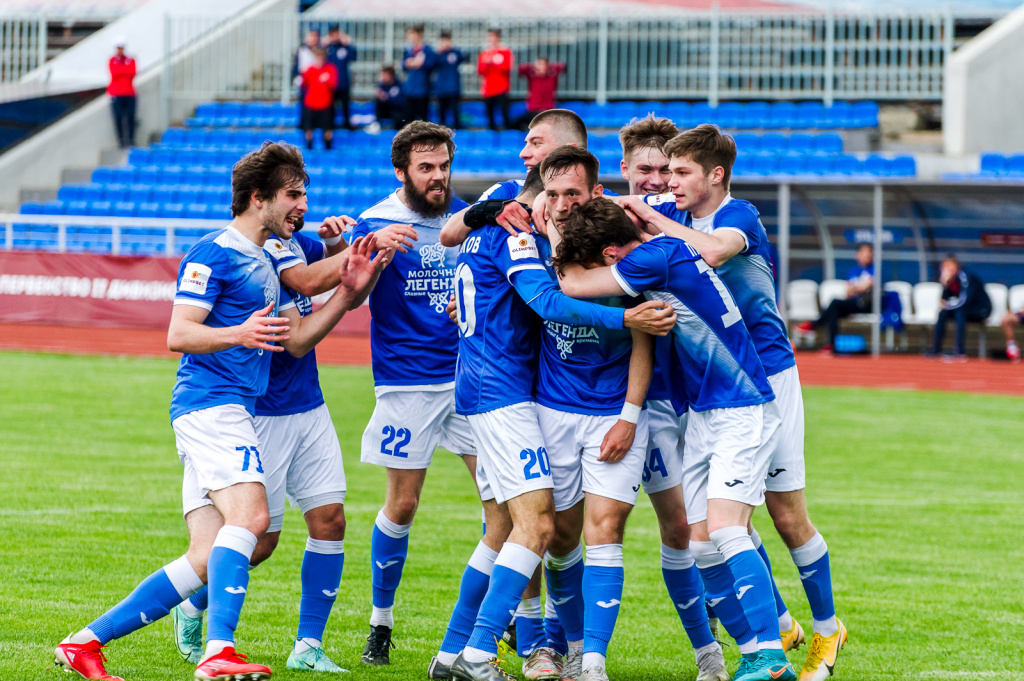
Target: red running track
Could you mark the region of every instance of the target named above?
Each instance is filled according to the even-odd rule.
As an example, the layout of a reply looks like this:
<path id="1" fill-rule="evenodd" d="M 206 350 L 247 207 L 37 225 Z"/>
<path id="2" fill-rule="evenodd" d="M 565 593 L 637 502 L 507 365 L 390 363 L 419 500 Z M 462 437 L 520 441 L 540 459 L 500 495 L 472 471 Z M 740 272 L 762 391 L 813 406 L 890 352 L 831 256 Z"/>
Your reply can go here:
<path id="1" fill-rule="evenodd" d="M 816 386 L 854 386 L 909 390 L 936 390 L 1024 396 L 1024 365 L 992 360 L 970 359 L 964 363 L 952 364 L 937 360 L 926 360 L 918 355 L 886 355 L 876 359 L 868 356 L 830 357 L 809 353 L 799 353 L 798 363 L 802 384 Z M 166 332 L 162 330 L 137 330 L 28 325 L 0 325 L 0 348 L 64 354 L 85 354 L 173 357 L 166 347 Z M 331 335 L 317 347 L 317 359 L 324 364 L 366 365 L 370 363 L 369 337 Z"/>

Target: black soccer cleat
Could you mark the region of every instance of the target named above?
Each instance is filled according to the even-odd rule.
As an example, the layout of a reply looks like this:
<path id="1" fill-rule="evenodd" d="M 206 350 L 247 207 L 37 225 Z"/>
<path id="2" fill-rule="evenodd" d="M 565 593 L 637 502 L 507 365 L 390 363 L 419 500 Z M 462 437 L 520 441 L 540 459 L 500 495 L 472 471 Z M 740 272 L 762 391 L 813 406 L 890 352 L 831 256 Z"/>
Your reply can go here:
<path id="1" fill-rule="evenodd" d="M 390 665 L 389 653 L 391 649 L 396 647 L 392 640 L 392 628 L 382 625 L 377 626 L 371 625 L 371 629 L 367 638 L 367 642 L 361 657 L 362 663 L 375 666 Z"/>
<path id="2" fill-rule="evenodd" d="M 452 679 L 451 671 L 451 667 L 440 662 L 435 655 L 428 666 L 428 679 L 434 680 L 445 681 Z"/>
<path id="3" fill-rule="evenodd" d="M 500 666 L 497 658 L 484 662 L 467 662 L 461 653 L 450 667 L 451 678 L 460 681 L 518 681 L 517 677 L 505 672 Z"/>

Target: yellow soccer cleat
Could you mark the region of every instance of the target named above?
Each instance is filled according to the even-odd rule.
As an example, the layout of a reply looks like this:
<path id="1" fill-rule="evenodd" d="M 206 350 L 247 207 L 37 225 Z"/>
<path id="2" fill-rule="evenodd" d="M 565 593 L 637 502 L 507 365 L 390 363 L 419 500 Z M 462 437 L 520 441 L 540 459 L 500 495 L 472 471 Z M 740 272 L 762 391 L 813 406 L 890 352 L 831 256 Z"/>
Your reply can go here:
<path id="1" fill-rule="evenodd" d="M 838 631 L 831 636 L 827 637 L 814 633 L 808 654 L 799 677 L 799 681 L 823 681 L 829 678 L 833 673 L 839 650 L 843 648 L 847 639 L 847 629 L 837 618 Z"/>
<path id="2" fill-rule="evenodd" d="M 784 652 L 787 652 L 798 649 L 805 641 L 805 635 L 803 629 L 797 621 L 793 618 L 792 626 L 789 630 L 781 632 L 781 640 Z"/>

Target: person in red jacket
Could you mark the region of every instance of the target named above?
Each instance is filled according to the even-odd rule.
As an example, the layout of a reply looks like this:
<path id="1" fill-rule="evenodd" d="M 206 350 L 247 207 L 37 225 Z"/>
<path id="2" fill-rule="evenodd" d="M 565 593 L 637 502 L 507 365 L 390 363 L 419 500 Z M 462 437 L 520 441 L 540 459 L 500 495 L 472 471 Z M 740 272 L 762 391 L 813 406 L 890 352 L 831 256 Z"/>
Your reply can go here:
<path id="1" fill-rule="evenodd" d="M 125 53 L 126 40 L 119 36 L 115 41 L 116 54 L 109 60 L 109 68 L 111 79 L 107 89 L 107 93 L 111 100 L 115 130 L 120 148 L 128 148 L 133 144 L 135 132 L 136 97 L 133 81 L 136 74 L 136 61 Z"/>
<path id="2" fill-rule="evenodd" d="M 493 28 L 488 31 L 487 40 L 487 49 L 481 52 L 478 59 L 478 73 L 481 77 L 481 94 L 486 106 L 490 130 L 499 130 L 495 118 L 495 108 L 500 106 L 504 128 L 510 126 L 508 93 L 510 89 L 510 77 L 513 65 L 513 55 L 509 48 L 500 44 L 501 38 L 501 29 Z"/>
<path id="3" fill-rule="evenodd" d="M 565 63 L 559 63 L 551 64 L 545 56 L 538 56 L 533 63 L 521 65 L 518 70 L 520 76 L 526 78 L 528 83 L 525 113 L 517 119 L 515 127 L 525 131 L 529 128 L 529 124 L 537 114 L 556 107 L 556 99 L 559 76 L 565 71 Z"/>
<path id="4" fill-rule="evenodd" d="M 325 148 L 331 150 L 335 118 L 334 101 L 334 91 L 338 82 L 338 72 L 336 66 L 326 61 L 326 51 L 319 46 L 312 49 L 315 59 L 314 63 L 301 74 L 303 95 L 300 127 L 304 131 L 308 149 L 313 149 L 313 130 L 322 129 Z"/>

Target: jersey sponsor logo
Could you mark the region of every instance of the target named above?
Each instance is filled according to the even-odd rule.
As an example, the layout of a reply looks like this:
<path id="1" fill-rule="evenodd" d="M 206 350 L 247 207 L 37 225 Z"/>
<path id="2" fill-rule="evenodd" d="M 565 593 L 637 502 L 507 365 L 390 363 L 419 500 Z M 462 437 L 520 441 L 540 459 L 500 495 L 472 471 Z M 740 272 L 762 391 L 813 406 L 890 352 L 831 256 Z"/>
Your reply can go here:
<path id="1" fill-rule="evenodd" d="M 450 294 L 447 290 L 442 292 L 428 292 L 430 305 L 434 307 L 435 312 L 439 313 L 443 313 L 447 306 L 449 300 Z"/>
<path id="2" fill-rule="evenodd" d="M 192 293 L 198 295 L 205 295 L 209 279 L 212 273 L 212 269 L 208 266 L 200 263 L 193 263 L 191 262 L 186 264 L 179 288 L 179 292 Z"/>
<path id="3" fill-rule="evenodd" d="M 737 600 L 742 599 L 742 598 L 748 590 L 752 589 L 754 587 L 751 585 L 744 585 L 737 590 Z"/>
<path id="4" fill-rule="evenodd" d="M 246 589 L 243 585 L 238 587 L 225 587 L 225 591 L 234 595 L 238 595 L 246 593 Z"/>
<path id="5" fill-rule="evenodd" d="M 675 204 L 675 196 L 671 193 L 664 193 L 664 194 L 644 196 L 644 201 L 649 205 L 656 206 L 668 203 Z"/>
<path id="6" fill-rule="evenodd" d="M 548 333 L 555 339 L 557 350 L 561 359 L 566 360 L 568 355 L 573 354 L 574 345 L 578 342 L 583 343 L 600 343 L 600 337 L 596 328 L 589 326 L 579 326 L 549 321 L 545 321 L 545 327 Z"/>
<path id="7" fill-rule="evenodd" d="M 287 248 L 279 241 L 275 239 L 269 239 L 265 245 L 265 249 L 274 259 L 279 260 L 291 255 L 291 250 Z"/>
<path id="8" fill-rule="evenodd" d="M 439 242 L 432 244 L 426 244 L 420 247 L 419 251 L 421 258 L 421 265 L 424 269 L 429 267 L 438 268 L 444 267 L 446 255 L 446 247 Z"/>
<path id="9" fill-rule="evenodd" d="M 572 353 L 572 349 L 574 342 L 573 340 L 569 340 L 556 336 L 555 339 L 557 344 L 557 348 L 561 359 L 566 360 L 567 355 Z"/>
<path id="10" fill-rule="evenodd" d="M 506 241 L 511 260 L 530 259 L 539 259 L 540 255 L 534 237 L 529 234 L 520 234 L 513 236 L 509 236 Z"/>
<path id="11" fill-rule="evenodd" d="M 620 604 L 620 601 L 617 599 L 613 599 L 610 601 L 597 601 L 597 605 L 601 607 L 606 609 L 614 607 Z"/>
<path id="12" fill-rule="evenodd" d="M 444 314 L 453 285 L 455 270 L 446 266 L 450 251 L 440 243 L 425 244 L 418 249 L 420 257 L 420 268 L 407 270 L 405 291 L 403 292 L 406 297 L 423 297 L 431 308 L 438 314 Z"/>

